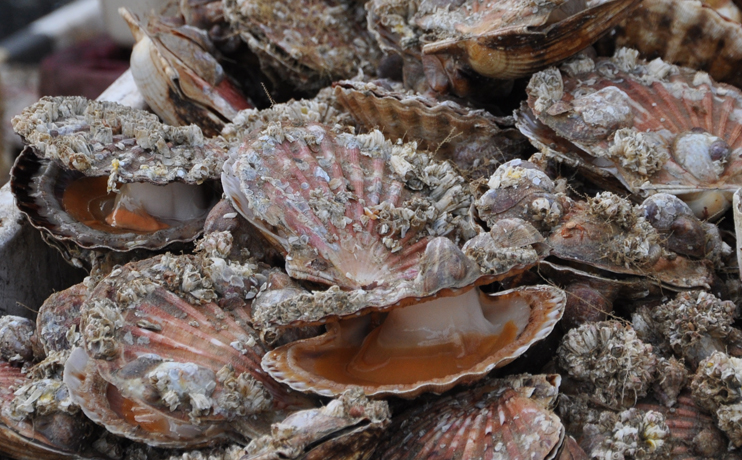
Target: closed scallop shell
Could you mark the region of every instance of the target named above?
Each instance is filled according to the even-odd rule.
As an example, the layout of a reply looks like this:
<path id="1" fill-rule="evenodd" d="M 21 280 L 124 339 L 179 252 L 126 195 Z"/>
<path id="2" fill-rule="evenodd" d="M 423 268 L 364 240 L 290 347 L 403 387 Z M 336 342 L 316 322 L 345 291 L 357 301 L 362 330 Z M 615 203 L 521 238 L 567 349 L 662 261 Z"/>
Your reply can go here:
<path id="1" fill-rule="evenodd" d="M 559 419 L 540 398 L 542 388 L 552 386 L 551 393 L 555 396 L 559 383 L 558 376 L 537 375 L 533 376 L 521 375 L 502 379 L 494 379 L 483 385 L 432 401 L 427 402 L 395 416 L 391 425 L 372 458 L 388 460 L 420 460 L 424 459 L 449 460 L 494 458 L 544 460 L 555 458 L 564 440 L 565 430 Z"/>
<path id="2" fill-rule="evenodd" d="M 117 269 L 97 286 L 83 306 L 81 326 L 85 348 L 75 350 L 65 366 L 65 377 L 76 401 L 90 418 L 116 434 L 158 446 L 187 447 L 211 444 L 235 431 L 252 436 L 262 433 L 287 410 L 307 407 L 311 401 L 287 390 L 272 380 L 260 367 L 260 358 L 265 351 L 257 335 L 248 325 L 250 320 L 248 306 L 244 300 L 238 305 L 233 301 L 235 297 L 244 299 L 261 278 L 254 265 L 228 262 L 217 251 L 230 250 L 224 233 L 208 235 L 214 242 L 209 250 L 202 242 L 202 261 L 193 256 L 160 256 Z M 227 311 L 217 304 L 230 305 Z"/>
<path id="3" fill-rule="evenodd" d="M 618 46 L 625 46 L 638 49 L 647 60 L 659 57 L 668 62 L 707 72 L 715 80 L 732 84 L 738 87 L 742 86 L 742 76 L 739 71 L 742 61 L 742 25 L 739 20 L 731 20 L 715 9 L 711 4 L 720 2 L 697 2 L 686 0 L 655 0 L 642 2 L 617 30 L 616 42 Z M 686 46 L 692 42 L 695 46 Z"/>
<path id="4" fill-rule="evenodd" d="M 17 161 L 11 173 L 11 187 L 18 206 L 28 217 L 32 225 L 58 240 L 71 241 L 84 248 L 105 248 L 122 251 L 140 248 L 159 249 L 176 242 L 193 241 L 200 233 L 209 207 L 213 204 L 215 191 L 213 183 L 222 164 L 224 148 L 214 142 L 205 140 L 197 126 L 178 128 L 160 124 L 154 115 L 112 103 L 92 101 L 77 97 L 44 98 L 14 118 L 14 128 L 28 145 Z M 152 206 L 161 206 L 168 217 L 163 220 L 150 216 L 149 227 L 114 227 L 105 219 L 111 209 L 115 209 L 114 199 L 119 188 L 140 189 Z M 167 208 L 186 193 L 188 204 L 178 200 L 174 209 L 189 209 L 183 216 Z"/>
<path id="5" fill-rule="evenodd" d="M 36 332 L 47 356 L 54 352 L 67 351 L 78 345 L 80 340 L 79 328 L 80 318 L 80 308 L 90 293 L 89 289 L 83 282 L 62 291 L 54 293 L 47 299 L 39 310 L 36 322 Z"/>
<path id="6" fill-rule="evenodd" d="M 552 68 L 533 75 L 527 90 L 529 110 L 518 115 L 518 126 L 542 152 L 577 166 L 595 177 L 612 176 L 633 194 L 645 195 L 660 191 L 677 195 L 689 204 L 700 219 L 719 216 L 731 204 L 731 195 L 742 180 L 739 150 L 742 146 L 742 129 L 735 114 L 742 105 L 742 93 L 734 87 L 714 82 L 708 74 L 670 65 L 658 59 L 648 62 L 638 59 L 636 50 L 620 49 L 612 59 L 602 58 L 595 61 L 584 57 L 564 64 L 560 70 Z M 554 138 L 563 139 L 555 144 Z"/>
<path id="7" fill-rule="evenodd" d="M 533 286 L 492 294 L 479 293 L 474 290 L 426 303 L 394 309 L 386 321 L 391 326 L 384 331 L 384 323 L 377 328 L 363 318 L 328 325 L 328 332 L 324 335 L 291 343 L 268 352 L 263 358 L 262 366 L 275 379 L 299 391 L 316 393 L 325 396 L 338 396 L 351 386 L 360 386 L 367 396 L 393 396 L 412 398 L 424 392 L 440 393 L 460 384 L 479 380 L 492 370 L 512 362 L 534 343 L 546 337 L 562 316 L 566 299 L 561 290 L 547 286 Z M 484 323 L 493 324 L 492 332 L 477 331 Z M 470 334 L 479 338 L 476 346 L 469 343 Z M 459 309 L 471 319 L 464 320 L 456 313 Z M 443 328 L 439 333 L 449 338 L 441 340 L 434 330 Z M 379 362 L 376 349 L 386 357 Z M 467 350 L 465 358 L 461 354 L 462 348 Z M 427 340 L 417 336 L 422 331 Z M 416 325 L 431 320 L 429 325 Z M 409 344 L 405 336 L 412 337 Z M 402 316 L 393 316 L 400 311 Z"/>

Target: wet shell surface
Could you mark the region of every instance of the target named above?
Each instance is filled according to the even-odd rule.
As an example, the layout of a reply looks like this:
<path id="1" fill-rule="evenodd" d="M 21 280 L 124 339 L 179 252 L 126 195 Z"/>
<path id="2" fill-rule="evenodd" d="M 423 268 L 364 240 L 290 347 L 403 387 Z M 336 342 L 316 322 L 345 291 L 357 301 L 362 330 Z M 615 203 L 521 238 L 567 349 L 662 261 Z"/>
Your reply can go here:
<path id="1" fill-rule="evenodd" d="M 300 90 L 309 91 L 319 89 L 327 85 L 330 81 L 352 77 L 361 69 L 372 74 L 380 53 L 373 39 L 366 29 L 364 12 L 360 3 L 310 0 L 269 2 L 262 0 L 229 0 L 224 2 L 225 17 L 248 45 L 260 57 L 262 69 L 276 82 L 289 81 Z"/>
<path id="2" fill-rule="evenodd" d="M 29 145 L 19 158 L 12 172 L 11 188 L 21 211 L 26 214 L 33 225 L 60 240 L 70 240 L 85 248 L 107 248 L 122 251 L 139 248 L 158 249 L 175 242 L 193 240 L 200 233 L 208 210 L 214 203 L 215 188 L 207 181 L 217 178 L 224 156 L 222 147 L 204 138 L 197 126 L 178 128 L 160 124 L 154 115 L 112 103 L 92 101 L 74 97 L 43 98 L 14 119 L 14 128 Z"/>
<path id="3" fill-rule="evenodd" d="M 425 459 L 446 460 L 500 458 L 542 460 L 554 458 L 562 444 L 565 430 L 559 419 L 551 410 L 559 385 L 559 377 L 552 375 L 521 375 L 488 381 L 483 385 L 426 403 L 395 416 L 394 420 L 372 458 L 380 460 L 421 460 Z"/>
<path id="4" fill-rule="evenodd" d="M 224 254 L 229 252 L 231 241 L 222 233 L 210 234 L 201 246 L 201 257 L 163 255 L 117 269 L 100 283 L 83 306 L 81 327 L 85 347 L 74 350 L 65 367 L 65 379 L 75 400 L 89 418 L 116 434 L 158 446 L 181 447 L 210 444 L 232 432 L 241 432 L 249 437 L 265 433 L 271 423 L 280 419 L 284 410 L 308 407 L 310 401 L 281 387 L 263 372 L 259 364 L 264 350 L 257 335 L 249 326 L 249 314 L 245 300 L 240 307 L 231 298 L 244 299 L 261 277 L 251 265 L 225 261 Z M 218 304 L 230 305 L 230 310 L 222 309 Z"/>
<path id="5" fill-rule="evenodd" d="M 658 59 L 650 62 L 639 59 L 636 50 L 621 49 L 610 59 L 578 58 L 562 66 L 560 70 L 552 68 L 533 75 L 528 87 L 528 108 L 517 115 L 517 125 L 543 153 L 579 167 L 594 178 L 613 177 L 632 193 L 641 194 L 664 192 L 677 195 L 689 205 L 700 219 L 716 217 L 731 205 L 731 195 L 742 181 L 741 168 L 742 128 L 738 114 L 742 105 L 742 93 L 736 88 L 715 82 L 705 73 L 670 65 Z"/>
<path id="6" fill-rule="evenodd" d="M 739 20 L 730 20 L 724 15 L 727 11 L 715 11 L 713 5 L 720 2 L 700 2 L 688 0 L 655 0 L 642 2 L 617 30 L 617 45 L 636 48 L 648 59 L 661 58 L 665 61 L 707 72 L 716 80 L 732 84 L 738 87 L 742 86 L 742 75 L 739 71 L 742 61 L 742 25 Z M 739 8 L 735 12 L 739 16 Z M 693 42 L 693 46 L 686 45 Z"/>
<path id="7" fill-rule="evenodd" d="M 472 109 L 451 100 L 443 101 L 405 89 L 402 84 L 388 80 L 376 80 L 369 82 L 346 80 L 334 83 L 335 97 L 350 113 L 357 122 L 366 129 L 380 129 L 389 140 L 415 141 L 420 149 L 433 152 L 436 159 L 452 161 L 468 179 L 486 177 L 501 163 L 522 152 L 524 139 L 517 130 L 506 127 L 512 124 L 512 119 L 498 118 L 483 110 Z"/>
<path id="8" fill-rule="evenodd" d="M 226 123 L 232 120 L 240 110 L 252 108 L 252 105 L 225 73 L 221 65 L 217 60 L 215 47 L 205 31 L 182 23 L 180 19 L 163 17 L 154 14 L 146 15 L 142 21 L 128 10 L 122 9 L 120 13 L 131 29 L 136 41 L 130 58 L 132 75 L 140 92 L 147 103 L 166 123 L 175 126 L 197 124 L 209 137 L 218 134 Z"/>
<path id="9" fill-rule="evenodd" d="M 262 363 L 264 369 L 275 379 L 297 390 L 328 396 L 339 395 L 350 386 L 360 386 L 366 395 L 381 396 L 393 395 L 410 398 L 427 391 L 440 393 L 458 384 L 479 380 L 493 369 L 509 363 L 526 351 L 531 345 L 549 334 L 563 313 L 565 296 L 561 290 L 545 286 L 532 286 L 488 295 L 473 288 L 454 297 L 441 297 L 435 300 L 393 310 L 380 326 L 375 328 L 368 316 L 328 325 L 328 332 L 322 336 L 291 343 L 271 351 L 264 356 Z"/>

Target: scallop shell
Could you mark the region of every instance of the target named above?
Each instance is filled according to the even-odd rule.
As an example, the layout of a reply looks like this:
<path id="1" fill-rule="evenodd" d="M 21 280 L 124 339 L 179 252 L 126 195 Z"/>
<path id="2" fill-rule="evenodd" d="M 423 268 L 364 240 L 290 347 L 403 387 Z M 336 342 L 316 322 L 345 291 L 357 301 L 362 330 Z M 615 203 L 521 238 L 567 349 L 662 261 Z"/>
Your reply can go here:
<path id="1" fill-rule="evenodd" d="M 214 233 L 202 242 L 200 257 L 166 255 L 131 264 L 116 270 L 97 286 L 83 306 L 81 328 L 85 346 L 74 350 L 65 367 L 65 379 L 75 399 L 89 418 L 116 434 L 157 446 L 188 447 L 211 444 L 235 431 L 252 436 L 265 433 L 271 423 L 279 419 L 284 411 L 309 407 L 310 401 L 281 387 L 261 370 L 258 362 L 265 351 L 257 335 L 248 325 L 250 320 L 246 302 L 236 306 L 234 299 L 244 299 L 262 277 L 253 265 L 227 261 L 222 257 L 230 251 L 231 242 L 226 233 Z M 230 310 L 222 309 L 217 303 L 230 305 Z"/>
<path id="2" fill-rule="evenodd" d="M 561 70 L 551 69 L 533 75 L 527 90 L 529 110 L 519 113 L 517 123 L 519 127 L 543 153 L 577 166 L 594 177 L 615 177 L 626 189 L 636 194 L 663 192 L 675 194 L 688 203 L 698 217 L 704 219 L 720 215 L 731 204 L 731 194 L 740 186 L 742 161 L 737 153 L 742 146 L 742 130 L 734 114 L 742 104 L 742 93 L 734 87 L 713 82 L 707 74 L 673 66 L 657 60 L 648 63 L 638 59 L 636 50 L 620 49 L 612 59 L 592 60 L 584 57 L 565 64 Z"/>
<path id="3" fill-rule="evenodd" d="M 128 231 L 124 228 L 112 229 L 89 209 L 96 209 L 93 204 L 72 214 L 64 204 L 65 191 L 74 183 L 84 200 L 93 199 L 84 195 L 94 188 L 105 202 L 106 191 L 117 190 L 119 184 L 145 183 L 172 187 L 168 189 L 151 188 L 148 193 L 162 193 L 164 206 L 173 188 L 193 187 L 216 178 L 224 157 L 223 146 L 204 139 L 200 129 L 195 126 L 176 128 L 160 124 L 154 115 L 112 103 L 92 101 L 77 97 L 42 98 L 14 119 L 14 128 L 29 145 L 18 159 L 12 172 L 11 185 L 18 206 L 34 226 L 60 240 L 70 240 L 84 248 L 107 248 L 122 251 L 139 248 L 158 249 L 178 241 L 191 241 L 200 233 L 208 209 L 197 210 L 182 220 L 174 220 L 169 227 L 154 231 Z M 189 193 L 201 194 L 206 207 L 214 188 L 206 183 L 197 192 L 189 188 Z"/>
<path id="4" fill-rule="evenodd" d="M 90 292 L 88 288 L 83 282 L 62 291 L 54 293 L 47 299 L 39 310 L 36 322 L 36 332 L 47 356 L 54 352 L 67 351 L 78 345 L 81 340 L 79 332 L 80 312 L 81 306 L 87 298 Z"/>
<path id="5" fill-rule="evenodd" d="M 425 391 L 440 393 L 458 384 L 479 380 L 493 369 L 508 364 L 550 333 L 563 312 L 566 297 L 561 290 L 546 286 L 532 286 L 493 294 L 477 293 L 475 289 L 459 295 L 394 310 L 386 320 L 391 326 L 374 329 L 366 317 L 328 325 L 328 332 L 321 336 L 291 343 L 268 352 L 263 358 L 262 366 L 275 379 L 297 390 L 328 396 L 339 395 L 351 385 L 360 386 L 367 396 L 393 396 L 411 398 Z M 489 352 L 476 352 L 476 346 L 467 343 L 474 335 L 487 344 Z M 495 325 L 494 332 L 484 332 L 480 329 L 484 323 Z M 432 323 L 417 326 L 421 319 Z M 377 353 L 387 357 L 379 363 Z M 465 360 L 457 361 L 462 355 L 467 350 Z M 442 341 L 438 335 L 451 338 Z M 470 320 L 468 315 L 482 320 Z"/>
<path id="6" fill-rule="evenodd" d="M 217 135 L 226 123 L 232 120 L 240 110 L 252 108 L 252 105 L 225 73 L 215 56 L 217 52 L 206 31 L 182 23 L 179 19 L 162 17 L 151 13 L 142 20 L 123 7 L 120 13 L 131 29 L 137 42 L 132 51 L 131 59 L 131 72 L 138 88 L 148 105 L 168 124 L 175 126 L 196 124 L 209 136 Z"/>
<path id="7" fill-rule="evenodd" d="M 587 202 L 576 202 L 548 238 L 548 243 L 552 249 L 551 255 L 563 260 L 578 263 L 589 267 L 618 274 L 645 276 L 660 280 L 663 284 L 678 288 L 707 288 L 713 283 L 713 264 L 707 260 L 694 260 L 675 254 L 666 255 L 661 248 L 659 233 L 643 218 L 641 210 L 635 208 L 627 201 L 607 192 L 603 192 Z"/>
<path id="8" fill-rule="evenodd" d="M 531 2 L 516 0 L 501 2 L 452 2 L 420 1 L 411 3 L 399 0 L 376 0 L 367 6 L 369 27 L 375 34 L 383 50 L 402 55 L 405 62 L 405 84 L 421 92 L 431 89 L 443 93 L 449 90 L 460 96 L 478 92 L 482 84 L 471 77 L 472 73 L 499 79 L 510 79 L 523 77 L 567 58 L 588 46 L 620 22 L 639 1 L 635 0 L 607 1 L 589 8 L 573 3 L 557 1 Z M 418 84 L 421 79 L 427 81 L 427 85 Z"/>
<path id="9" fill-rule="evenodd" d="M 668 62 L 708 72 L 710 76 L 716 80 L 732 84 L 738 87 L 742 86 L 742 76 L 739 71 L 742 61 L 742 24 L 737 21 L 729 20 L 709 5 L 687 0 L 655 0 L 642 2 L 617 30 L 616 41 L 618 45 L 636 48 L 648 59 L 659 57 Z M 693 42 L 693 46 L 686 45 Z"/>
<path id="10" fill-rule="evenodd" d="M 288 81 L 301 91 L 312 91 L 326 86 L 330 81 L 353 77 L 359 69 L 372 74 L 380 54 L 372 38 L 366 29 L 361 5 L 351 2 L 329 2 L 314 0 L 267 2 L 260 0 L 229 0 L 224 2 L 225 17 L 248 45 L 260 58 L 262 68 L 274 82 Z"/>
<path id="11" fill-rule="evenodd" d="M 385 437 L 372 458 L 388 460 L 419 460 L 426 459 L 447 460 L 491 458 L 545 460 L 556 457 L 565 435 L 565 431 L 558 417 L 538 399 L 540 390 L 551 387 L 552 399 L 556 394 L 559 383 L 559 376 L 525 375 L 490 381 L 485 385 L 420 405 L 396 416 Z"/>
<path id="12" fill-rule="evenodd" d="M 524 149 L 524 139 L 517 130 L 506 127 L 512 124 L 512 119 L 498 118 L 483 110 L 475 110 L 451 100 L 439 101 L 429 96 L 404 90 L 402 84 L 385 80 L 375 80 L 367 83 L 353 80 L 334 82 L 335 97 L 366 130 L 379 129 L 391 140 L 415 141 L 421 149 L 433 152 L 436 159 L 452 161 L 470 179 L 488 176 L 497 165 L 522 153 Z"/>

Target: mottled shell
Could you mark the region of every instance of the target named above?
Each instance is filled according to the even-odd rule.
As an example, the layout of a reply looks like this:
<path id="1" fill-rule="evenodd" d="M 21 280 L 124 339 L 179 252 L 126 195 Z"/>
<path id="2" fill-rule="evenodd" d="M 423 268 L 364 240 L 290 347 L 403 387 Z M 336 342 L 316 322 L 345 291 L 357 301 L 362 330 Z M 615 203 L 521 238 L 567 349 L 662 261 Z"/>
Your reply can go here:
<path id="1" fill-rule="evenodd" d="M 80 309 L 90 292 L 88 288 L 83 282 L 62 291 L 54 293 L 47 299 L 39 310 L 36 322 L 36 332 L 47 356 L 54 352 L 66 351 L 78 345 L 81 339 L 79 326 L 80 320 Z"/>
<path id="2" fill-rule="evenodd" d="M 512 341 L 503 343 L 501 347 L 468 368 L 461 369 L 454 374 L 406 383 L 383 384 L 371 383 L 360 385 L 366 395 L 379 397 L 392 395 L 407 398 L 412 398 L 424 392 L 441 393 L 461 383 L 467 383 L 479 380 L 489 373 L 492 369 L 506 365 L 522 354 L 534 343 L 544 338 L 551 332 L 563 313 L 565 296 L 561 290 L 547 286 L 532 286 L 491 294 L 479 294 L 495 301 L 506 302 L 513 300 L 524 302 L 530 310 L 525 326 Z M 320 354 L 347 346 L 345 332 L 332 322 L 327 333 L 321 336 L 291 343 L 268 352 L 263 358 L 262 366 L 275 379 L 299 391 L 311 392 L 326 396 L 340 395 L 347 389 L 348 384 L 317 374 L 312 368 L 312 361 L 303 361 L 303 355 Z M 452 302 L 449 308 L 457 308 L 456 297 L 450 297 Z"/>
<path id="3" fill-rule="evenodd" d="M 710 286 L 713 280 L 713 264 L 707 260 L 695 260 L 671 253 L 667 255 L 661 248 L 659 234 L 643 217 L 640 209 L 633 207 L 629 202 L 605 191 L 586 202 L 576 202 L 547 239 L 552 251 L 552 255 L 560 259 L 619 274 L 646 276 L 656 279 L 667 285 L 679 288 L 698 288 Z"/>
<path id="4" fill-rule="evenodd" d="M 261 276 L 253 266 L 223 260 L 230 248 L 222 234 L 211 234 L 201 247 L 200 259 L 193 256 L 160 256 L 120 268 L 100 283 L 83 306 L 81 326 L 85 347 L 74 350 L 65 367 L 65 381 L 86 415 L 113 433 L 159 446 L 180 447 L 210 444 L 234 431 L 251 436 L 265 433 L 270 423 L 280 419 L 284 410 L 307 407 L 309 401 L 288 391 L 269 378 L 259 367 L 260 358 L 265 351 L 257 335 L 248 325 L 250 319 L 246 301 L 236 302 L 255 289 Z M 229 310 L 222 309 L 218 304 L 229 305 Z"/>
<path id="5" fill-rule="evenodd" d="M 543 399 L 553 401 L 558 390 L 559 376 L 531 375 L 522 375 L 489 381 L 484 385 L 419 405 L 396 416 L 393 422 L 372 458 L 380 460 L 421 460 L 426 459 L 447 460 L 501 458 L 507 460 L 525 459 L 536 460 L 546 460 L 556 457 L 564 438 L 565 431 L 558 417 L 549 410 L 550 405 L 544 403 Z M 546 393 L 550 393 L 552 398 L 545 398 Z"/>
<path id="6" fill-rule="evenodd" d="M 718 12 L 710 5 L 690 0 L 655 0 L 642 2 L 617 30 L 617 45 L 637 48 L 647 60 L 659 57 L 668 62 L 708 72 L 710 76 L 716 80 L 732 84 L 738 87 L 742 86 L 742 74 L 738 71 L 742 65 L 742 25 L 738 21 L 730 20 Z M 687 46 L 690 42 L 694 46 Z"/>
<path id="7" fill-rule="evenodd" d="M 110 191 L 115 191 L 120 184 L 139 183 L 166 185 L 180 182 L 195 185 L 217 178 L 224 158 L 224 149 L 216 143 L 205 140 L 199 128 L 195 126 L 176 128 L 159 123 L 155 115 L 108 102 L 91 101 L 78 97 L 47 97 L 28 108 L 13 120 L 14 128 L 28 145 L 18 160 L 11 174 L 11 185 L 18 207 L 26 214 L 33 225 L 59 240 L 70 240 L 84 248 L 107 248 L 122 251 L 139 248 L 158 249 L 178 241 L 191 241 L 200 233 L 206 214 L 167 228 L 147 233 L 124 231 L 113 233 L 90 227 L 70 214 L 62 202 L 65 190 L 74 181 L 84 178 L 100 178 Z M 211 185 L 202 185 L 208 202 Z M 105 187 L 99 192 L 105 195 Z"/>
<path id="8" fill-rule="evenodd" d="M 353 77 L 360 69 L 372 74 L 380 53 L 365 25 L 362 5 L 351 2 L 326 2 L 314 0 L 268 2 L 264 0 L 229 0 L 224 2 L 225 17 L 248 45 L 260 57 L 262 69 L 277 83 L 288 81 L 301 91 L 318 90 L 334 80 Z"/>
<path id="9" fill-rule="evenodd" d="M 524 139 L 517 130 L 507 127 L 512 125 L 512 119 L 498 118 L 483 110 L 475 110 L 451 100 L 440 101 L 426 95 L 403 89 L 403 84 L 385 80 L 375 80 L 367 83 L 353 80 L 347 80 L 334 83 L 335 98 L 365 130 L 379 129 L 392 141 L 417 142 L 419 148 L 433 152 L 436 159 L 452 161 L 468 180 L 489 176 L 499 164 L 521 154 L 525 148 Z"/>
<path id="10" fill-rule="evenodd" d="M 177 18 L 160 17 L 152 13 L 141 21 L 127 9 L 121 8 L 120 13 L 131 29 L 137 42 L 132 51 L 130 68 L 138 89 L 149 106 L 165 123 L 175 126 L 197 124 L 209 137 L 218 134 L 226 123 L 232 120 L 240 110 L 252 108 L 252 105 L 225 73 L 215 56 L 217 52 L 206 31 L 184 24 Z"/>
<path id="11" fill-rule="evenodd" d="M 529 109 L 518 114 L 518 126 L 543 153 L 577 166 L 594 179 L 615 177 L 626 189 L 636 194 L 664 192 L 676 195 L 688 203 L 698 217 L 704 219 L 720 215 L 730 205 L 732 192 L 742 183 L 740 151 L 742 147 L 742 128 L 736 114 L 742 106 L 742 94 L 738 89 L 712 81 L 707 74 L 673 66 L 658 59 L 648 63 L 638 59 L 636 50 L 620 49 L 613 58 L 593 60 L 583 57 L 562 66 L 561 70 L 549 69 L 533 76 L 527 88 Z"/>

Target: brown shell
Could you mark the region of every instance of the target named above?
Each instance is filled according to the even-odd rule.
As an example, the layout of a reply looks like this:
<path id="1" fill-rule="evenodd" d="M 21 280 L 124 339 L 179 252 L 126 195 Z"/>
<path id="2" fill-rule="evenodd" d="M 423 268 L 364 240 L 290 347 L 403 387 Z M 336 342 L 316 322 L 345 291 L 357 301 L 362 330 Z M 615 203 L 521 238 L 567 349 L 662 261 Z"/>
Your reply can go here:
<path id="1" fill-rule="evenodd" d="M 202 261 L 193 256 L 160 256 L 117 269 L 97 286 L 83 306 L 81 326 L 86 348 L 74 350 L 65 367 L 65 378 L 75 399 L 90 418 L 116 434 L 158 446 L 181 447 L 210 444 L 236 430 L 251 436 L 262 433 L 287 410 L 308 407 L 310 401 L 286 390 L 267 376 L 259 367 L 260 357 L 265 351 L 257 335 L 249 326 L 249 312 L 243 299 L 257 284 L 262 276 L 249 266 L 226 262 L 214 251 L 229 250 L 230 245 L 217 234 L 210 234 L 212 250 L 202 245 Z M 229 310 L 222 309 L 216 302 L 229 306 Z"/>
<path id="2" fill-rule="evenodd" d="M 713 82 L 707 74 L 673 66 L 658 60 L 647 63 L 638 59 L 636 50 L 620 49 L 613 58 L 593 60 L 584 57 L 565 64 L 560 70 L 550 69 L 533 75 L 527 90 L 529 110 L 517 115 L 517 125 L 543 153 L 575 165 L 594 177 L 616 177 L 626 189 L 636 194 L 663 192 L 674 194 L 690 204 L 696 215 L 701 219 L 717 216 L 730 206 L 732 192 L 742 183 L 742 160 L 736 152 L 742 147 L 742 128 L 735 114 L 742 106 L 742 92 L 733 87 Z"/>
<path id="3" fill-rule="evenodd" d="M 239 111 L 254 107 L 226 74 L 217 59 L 217 52 L 206 31 L 185 24 L 178 18 L 161 17 L 152 13 L 141 19 L 123 7 L 120 13 L 129 26 L 137 42 L 131 54 L 131 72 L 138 89 L 149 106 L 168 124 L 175 126 L 184 126 L 195 123 L 209 136 L 217 135 L 226 123 L 234 118 Z"/>
<path id="4" fill-rule="evenodd" d="M 80 338 L 79 332 L 80 308 L 89 295 L 89 289 L 83 282 L 62 291 L 54 293 L 47 299 L 39 310 L 36 322 L 36 332 L 47 356 L 52 352 L 68 351 L 79 344 Z"/>
<path id="5" fill-rule="evenodd" d="M 223 147 L 205 139 L 197 127 L 176 128 L 160 124 L 154 115 L 112 103 L 92 101 L 77 97 L 44 98 L 14 118 L 14 128 L 29 145 L 17 160 L 11 174 L 11 187 L 18 206 L 34 226 L 60 240 L 70 240 L 84 248 L 106 248 L 123 251 L 139 248 L 158 249 L 175 242 L 192 241 L 201 233 L 207 209 L 201 215 L 154 232 L 110 231 L 88 225 L 68 212 L 62 198 L 69 185 L 83 179 L 101 182 L 93 187 L 85 185 L 86 189 L 101 188 L 96 192 L 102 196 L 125 183 L 148 183 L 156 185 L 167 185 L 179 182 L 202 187 L 205 201 L 213 200 L 217 190 L 211 180 L 218 177 L 223 158 Z"/>
<path id="6" fill-rule="evenodd" d="M 742 74 L 738 71 L 742 65 L 742 24 L 724 17 L 707 4 L 688 0 L 654 0 L 642 2 L 617 30 L 616 42 L 618 46 L 625 46 L 636 48 L 648 59 L 659 57 L 668 62 L 708 72 L 710 76 L 716 80 L 732 84 L 738 87 L 742 86 Z M 690 42 L 694 46 L 686 46 Z"/>
<path id="7" fill-rule="evenodd" d="M 524 139 L 517 130 L 507 127 L 512 125 L 512 119 L 496 117 L 484 110 L 476 110 L 451 100 L 440 101 L 426 95 L 404 90 L 401 84 L 387 80 L 375 80 L 367 83 L 353 80 L 334 82 L 334 94 L 337 99 L 365 130 L 379 129 L 392 141 L 417 142 L 419 148 L 433 152 L 436 159 L 452 161 L 469 180 L 489 176 L 499 164 L 521 154 L 525 148 Z"/>
<path id="8" fill-rule="evenodd" d="M 470 367 L 461 369 L 455 374 L 431 378 L 410 383 L 387 384 L 336 381 L 331 378 L 317 373 L 313 368 L 313 359 L 348 347 L 348 341 L 363 340 L 363 335 L 356 338 L 340 335 L 343 331 L 335 323 L 331 323 L 326 334 L 321 336 L 291 343 L 268 352 L 263 358 L 262 366 L 275 379 L 299 391 L 312 392 L 326 396 L 340 395 L 350 385 L 359 385 L 366 395 L 378 397 L 392 395 L 407 398 L 411 398 L 427 391 L 440 393 L 460 384 L 479 380 L 493 369 L 508 364 L 522 354 L 534 343 L 546 337 L 553 329 L 563 312 L 565 301 L 565 295 L 561 290 L 547 286 L 533 286 L 492 294 L 479 294 L 485 297 L 497 301 L 507 301 L 511 299 L 523 300 L 529 305 L 531 311 L 525 326 L 512 341 L 503 343 L 501 347 Z M 456 297 L 450 297 L 451 301 L 456 303 Z M 358 342 L 350 346 L 360 347 Z"/>
<path id="9" fill-rule="evenodd" d="M 248 45 L 260 58 L 262 68 L 276 83 L 289 81 L 300 91 L 318 90 L 334 80 L 353 77 L 361 68 L 367 73 L 373 73 L 380 52 L 366 28 L 361 3 L 311 0 L 292 1 L 238 0 L 229 0 L 224 2 L 225 17 Z"/>
<path id="10" fill-rule="evenodd" d="M 492 380 L 479 387 L 419 405 L 395 417 L 391 426 L 372 458 L 380 460 L 421 460 L 425 459 L 446 460 L 500 458 L 507 460 L 525 459 L 542 460 L 554 458 L 560 449 L 565 433 L 559 418 L 538 400 L 541 388 L 556 385 L 551 391 L 555 394 L 559 383 L 558 376 L 534 376 L 522 375 L 500 380 Z"/>

